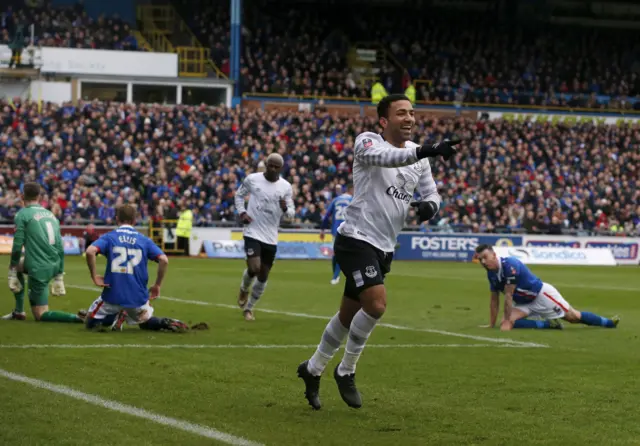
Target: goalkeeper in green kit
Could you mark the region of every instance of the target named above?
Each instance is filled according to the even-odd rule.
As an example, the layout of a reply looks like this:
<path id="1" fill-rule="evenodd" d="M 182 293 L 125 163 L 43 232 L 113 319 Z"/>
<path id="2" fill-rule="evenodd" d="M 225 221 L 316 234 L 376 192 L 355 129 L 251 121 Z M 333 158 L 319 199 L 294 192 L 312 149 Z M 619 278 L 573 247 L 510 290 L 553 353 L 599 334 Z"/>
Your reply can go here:
<path id="1" fill-rule="evenodd" d="M 37 321 L 58 322 L 83 322 L 82 318 L 74 314 L 58 311 L 49 311 L 48 303 L 49 283 L 53 280 L 51 291 L 54 296 L 62 296 L 66 293 L 63 280 L 64 262 L 64 250 L 58 221 L 53 213 L 39 205 L 41 187 L 36 183 L 28 183 L 24 185 L 23 194 L 24 208 L 15 215 L 15 229 L 8 280 L 9 286 L 15 297 L 16 304 L 15 311 L 1 318 L 7 320 L 26 320 L 24 308 L 25 282 L 24 275 L 28 276 L 28 294 L 33 316 Z M 25 249 L 25 257 L 21 259 L 23 245 Z"/>

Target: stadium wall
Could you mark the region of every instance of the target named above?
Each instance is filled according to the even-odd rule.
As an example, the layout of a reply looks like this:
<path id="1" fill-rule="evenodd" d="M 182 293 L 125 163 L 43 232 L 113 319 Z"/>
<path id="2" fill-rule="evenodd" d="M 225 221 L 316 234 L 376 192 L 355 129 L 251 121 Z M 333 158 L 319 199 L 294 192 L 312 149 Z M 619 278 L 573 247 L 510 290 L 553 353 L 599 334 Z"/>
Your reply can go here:
<path id="1" fill-rule="evenodd" d="M 640 238 L 585 236 L 561 236 L 498 234 L 451 234 L 410 232 L 400 234 L 394 257 L 396 260 L 469 262 L 473 260 L 474 250 L 479 244 L 488 244 L 494 246 L 511 248 L 515 247 L 534 248 L 556 248 L 560 251 L 567 251 L 566 256 L 568 265 L 572 256 L 567 253 L 572 250 L 597 249 L 609 249 L 618 265 L 640 265 Z M 210 258 L 244 258 L 243 243 L 240 229 L 194 228 L 192 232 L 190 251 L 191 256 L 199 256 L 203 254 Z M 314 259 L 330 259 L 333 254 L 332 241 L 329 235 L 323 242 L 319 240 L 319 231 L 280 231 L 278 249 L 283 250 L 281 258 Z"/>
<path id="2" fill-rule="evenodd" d="M 529 253 L 529 262 L 539 262 L 544 255 L 538 256 L 534 250 L 552 250 L 550 256 L 561 264 L 574 265 L 599 264 L 612 264 L 605 256 L 595 256 L 587 252 L 599 249 L 604 249 L 610 252 L 615 260 L 615 265 L 640 265 L 640 238 L 622 237 L 527 235 L 505 234 L 451 234 L 404 232 L 399 235 L 394 258 L 398 260 L 472 262 L 475 248 L 482 243 L 502 248 L 520 248 L 520 254 Z M 195 257 L 222 258 L 244 258 L 244 246 L 241 229 L 235 228 L 201 228 L 197 227 L 192 230 L 190 242 L 190 255 Z M 314 260 L 331 259 L 333 252 L 332 238 L 329 234 L 324 241 L 320 241 L 318 230 L 284 231 L 279 232 L 278 259 L 297 259 Z M 86 226 L 64 226 L 60 227 L 65 243 L 65 253 L 72 255 L 80 254 L 84 247 L 82 237 Z M 9 225 L 1 225 L 0 230 L 0 254 L 10 253 L 14 227 Z M 96 226 L 97 235 L 102 235 L 116 227 Z M 148 227 L 144 226 L 135 228 L 143 234 L 148 235 Z"/>

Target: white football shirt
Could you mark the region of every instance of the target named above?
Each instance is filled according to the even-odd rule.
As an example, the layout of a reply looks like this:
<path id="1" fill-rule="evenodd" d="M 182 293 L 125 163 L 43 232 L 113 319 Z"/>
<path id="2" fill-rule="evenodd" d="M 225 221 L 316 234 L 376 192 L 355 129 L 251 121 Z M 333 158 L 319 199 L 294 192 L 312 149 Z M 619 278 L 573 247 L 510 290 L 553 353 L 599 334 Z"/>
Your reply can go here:
<path id="1" fill-rule="evenodd" d="M 263 173 L 254 173 L 247 176 L 235 195 L 235 206 L 239 216 L 246 211 L 253 221 L 244 228 L 244 236 L 249 237 L 270 245 L 277 245 L 278 239 L 278 229 L 283 213 L 279 201 L 284 197 L 287 205 L 286 218 L 292 218 L 296 214 L 292 196 L 292 188 L 290 183 L 281 177 L 275 182 L 268 181 Z M 245 197 L 250 194 L 248 209 L 245 207 Z"/>
<path id="2" fill-rule="evenodd" d="M 371 132 L 366 132 L 357 136 L 355 143 L 353 170 L 354 192 L 353 200 L 345 210 L 345 220 L 338 229 L 339 234 L 364 241 L 385 252 L 394 252 L 398 234 L 403 228 L 416 187 L 420 196 L 419 201 L 433 201 L 440 206 L 441 200 L 427 159 L 418 160 L 415 149 L 420 146 L 410 141 L 405 141 L 405 148 L 397 148 L 386 141 L 381 135 Z"/>

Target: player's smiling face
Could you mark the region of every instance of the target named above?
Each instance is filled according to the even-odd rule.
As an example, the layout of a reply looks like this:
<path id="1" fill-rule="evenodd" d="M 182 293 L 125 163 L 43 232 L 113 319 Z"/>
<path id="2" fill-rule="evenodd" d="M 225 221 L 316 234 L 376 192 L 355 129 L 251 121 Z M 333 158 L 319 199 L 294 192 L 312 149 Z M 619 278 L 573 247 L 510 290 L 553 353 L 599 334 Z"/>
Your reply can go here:
<path id="1" fill-rule="evenodd" d="M 395 140 L 401 140 L 405 141 L 411 139 L 415 120 L 414 110 L 410 101 L 404 100 L 399 100 L 390 104 L 388 115 L 386 122 L 385 132 Z"/>
<path id="2" fill-rule="evenodd" d="M 478 254 L 477 253 L 477 257 L 480 263 L 486 270 L 493 271 L 499 271 L 499 263 L 498 258 L 496 254 L 493 250 L 489 249 L 485 249 L 485 250 Z"/>

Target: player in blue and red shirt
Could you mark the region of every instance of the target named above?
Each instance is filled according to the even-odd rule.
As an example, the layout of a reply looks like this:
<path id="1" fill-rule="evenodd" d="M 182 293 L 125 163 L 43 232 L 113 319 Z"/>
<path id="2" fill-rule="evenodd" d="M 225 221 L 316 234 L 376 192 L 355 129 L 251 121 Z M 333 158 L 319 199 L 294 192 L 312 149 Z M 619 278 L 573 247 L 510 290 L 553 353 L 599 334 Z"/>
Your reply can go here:
<path id="1" fill-rule="evenodd" d="M 125 205 L 118 208 L 116 218 L 119 227 L 96 240 L 86 251 L 86 258 L 93 283 L 103 289 L 101 296 L 94 301 L 88 312 L 86 323 L 87 328 L 94 329 L 121 330 L 125 321 L 146 330 L 183 332 L 189 329 L 187 325 L 176 319 L 153 317 L 154 309 L 148 302 L 159 297 L 162 283 L 168 267 L 168 258 L 149 238 L 139 233 L 133 228 L 136 218 L 136 211 L 131 205 Z M 159 263 L 155 284 L 148 289 L 148 274 L 147 263 L 148 259 Z M 96 254 L 102 254 L 108 260 L 104 277 L 96 274 Z M 198 324 L 197 328 L 205 328 L 202 324 Z"/>
<path id="2" fill-rule="evenodd" d="M 616 316 L 611 319 L 605 318 L 589 312 L 583 312 L 575 310 L 552 285 L 543 282 L 535 275 L 521 261 L 514 257 L 500 258 L 489 245 L 483 244 L 476 247 L 476 257 L 482 266 L 486 269 L 491 291 L 490 322 L 489 327 L 495 327 L 497 320 L 499 305 L 499 294 L 504 293 L 504 316 L 500 326 L 501 330 L 506 331 L 516 328 L 523 328 L 562 329 L 562 325 L 558 319 L 563 319 L 568 322 L 610 328 L 616 328 L 620 319 Z M 539 316 L 544 320 L 536 320 L 526 319 L 530 316 Z"/>
<path id="3" fill-rule="evenodd" d="M 324 240 L 325 236 L 325 231 L 331 224 L 331 233 L 334 238 L 337 235 L 339 226 L 344 222 L 344 212 L 353 199 L 353 185 L 348 185 L 346 193 L 341 193 L 341 186 L 336 186 L 336 191 L 339 195 L 334 198 L 327 209 L 321 224 L 320 240 Z M 332 261 L 333 276 L 331 282 L 334 285 L 339 283 L 341 269 L 333 256 Z"/>

